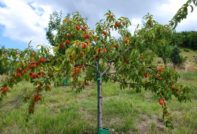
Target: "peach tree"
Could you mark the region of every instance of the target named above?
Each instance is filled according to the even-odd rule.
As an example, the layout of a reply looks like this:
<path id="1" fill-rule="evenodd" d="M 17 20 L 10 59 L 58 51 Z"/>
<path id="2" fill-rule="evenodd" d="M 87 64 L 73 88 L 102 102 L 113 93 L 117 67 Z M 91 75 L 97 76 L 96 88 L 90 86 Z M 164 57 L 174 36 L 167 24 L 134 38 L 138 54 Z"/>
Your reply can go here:
<path id="1" fill-rule="evenodd" d="M 98 132 L 103 128 L 102 117 L 102 82 L 109 81 L 116 83 L 119 83 L 121 88 L 130 88 L 139 92 L 142 90 L 149 90 L 157 96 L 158 102 L 161 106 L 163 110 L 163 120 L 166 126 L 173 127 L 171 121 L 172 117 L 171 117 L 167 107 L 167 100 L 170 100 L 174 96 L 180 101 L 187 101 L 189 89 L 178 83 L 177 83 L 179 76 L 175 70 L 161 64 L 157 64 L 153 62 L 158 55 L 157 51 L 164 44 L 166 48 L 175 27 L 181 20 L 187 16 L 187 11 L 189 6 L 196 6 L 196 1 L 188 0 L 167 25 L 162 25 L 156 22 L 150 14 L 146 15 L 144 19 L 145 23 L 140 29 L 138 26 L 133 34 L 127 29 L 131 24 L 128 18 L 122 17 L 118 18 L 110 11 L 105 14 L 105 18 L 96 24 L 95 29 L 91 29 L 84 18 L 77 12 L 67 16 L 61 21 L 61 17 L 56 14 L 51 17 L 47 33 L 47 37 L 53 48 L 53 54 L 49 48 L 41 46 L 38 50 L 28 48 L 23 51 L 18 51 L 12 54 L 7 55 L 12 57 L 7 59 L 14 64 L 14 68 L 12 72 L 2 84 L 1 82 L 0 95 L 1 101 L 3 98 L 15 84 L 23 80 L 29 81 L 34 84 L 35 90 L 31 95 L 26 98 L 30 101 L 28 112 L 33 114 L 35 106 L 42 98 L 42 92 L 50 90 L 57 79 L 64 77 L 69 81 L 69 85 L 78 91 L 86 87 L 88 82 L 97 82 L 98 108 Z M 114 32 L 118 33 L 118 37 L 113 36 Z M 56 34 L 52 32 L 56 30 Z M 6 59 L 2 60 L 6 63 Z"/>

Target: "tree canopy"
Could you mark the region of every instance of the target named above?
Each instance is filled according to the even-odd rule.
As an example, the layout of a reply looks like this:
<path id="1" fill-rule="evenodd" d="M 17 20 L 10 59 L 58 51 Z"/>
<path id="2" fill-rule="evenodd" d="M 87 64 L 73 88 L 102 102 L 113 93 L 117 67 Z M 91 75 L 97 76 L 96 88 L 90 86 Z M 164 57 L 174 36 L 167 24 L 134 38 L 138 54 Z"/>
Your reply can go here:
<path id="1" fill-rule="evenodd" d="M 42 46 L 37 50 L 29 48 L 23 51 L 17 51 L 11 54 L 7 53 L 14 61 L 15 65 L 13 71 L 1 85 L 0 92 L 0 98 L 2 99 L 15 84 L 23 80 L 31 81 L 35 86 L 35 90 L 29 98 L 29 113 L 33 113 L 36 102 L 37 104 L 42 98 L 41 92 L 50 90 L 53 85 L 55 80 L 65 76 L 70 81 L 70 85 L 77 91 L 79 91 L 87 86 L 87 82 L 97 82 L 98 88 L 98 101 L 99 117 L 98 128 L 102 127 L 102 93 L 102 81 L 109 81 L 119 83 L 121 88 L 130 88 L 139 92 L 142 90 L 149 90 L 156 95 L 163 110 L 163 118 L 166 126 L 172 127 L 170 114 L 167 108 L 167 100 L 171 99 L 173 95 L 180 101 L 184 101 L 188 100 L 189 89 L 177 82 L 179 77 L 178 73 L 174 69 L 167 67 L 162 64 L 155 64 L 154 59 L 158 56 L 164 58 L 169 57 L 169 50 L 168 46 L 170 42 L 170 38 L 173 32 L 174 28 L 181 20 L 187 16 L 187 8 L 193 4 L 197 5 L 196 1 L 188 0 L 186 4 L 184 5 L 167 25 L 162 25 L 155 21 L 153 17 L 148 13 L 144 18 L 145 24 L 141 28 L 137 27 L 134 33 L 129 32 L 128 28 L 131 24 L 128 18 L 124 17 L 117 18 L 110 10 L 105 14 L 105 18 L 100 21 L 96 24 L 95 29 L 91 29 L 88 25 L 86 19 L 81 16 L 78 12 L 68 15 L 61 21 L 61 16 L 55 13 L 51 16 L 47 33 L 47 37 L 53 48 L 54 54 L 49 53 L 50 49 Z M 120 36 L 116 39 L 112 34 L 113 32 L 117 32 Z M 6 58 L 3 62 L 7 62 Z"/>

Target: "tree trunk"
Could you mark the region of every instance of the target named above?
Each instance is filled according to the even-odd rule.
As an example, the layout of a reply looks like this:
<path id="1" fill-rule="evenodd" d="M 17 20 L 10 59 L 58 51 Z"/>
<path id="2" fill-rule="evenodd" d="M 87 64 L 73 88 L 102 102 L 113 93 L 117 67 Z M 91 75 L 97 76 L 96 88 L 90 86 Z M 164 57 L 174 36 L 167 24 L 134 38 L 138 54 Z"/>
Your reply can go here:
<path id="1" fill-rule="evenodd" d="M 167 62 L 165 58 L 163 58 L 164 66 L 167 67 Z"/>
<path id="2" fill-rule="evenodd" d="M 176 69 L 176 65 L 174 63 L 173 65 L 174 71 Z"/>
<path id="3" fill-rule="evenodd" d="M 103 122 L 102 124 L 103 119 L 102 112 L 102 77 L 100 72 L 99 71 L 99 61 L 98 61 L 96 66 L 97 68 L 97 100 L 98 98 L 97 103 L 97 120 L 98 130 L 103 127 Z"/>
<path id="4" fill-rule="evenodd" d="M 98 79 L 98 92 L 97 90 L 98 94 L 98 105 L 97 103 L 98 107 L 98 128 L 102 128 L 103 126 L 102 119 L 103 121 L 102 112 L 102 78 L 101 75 Z"/>

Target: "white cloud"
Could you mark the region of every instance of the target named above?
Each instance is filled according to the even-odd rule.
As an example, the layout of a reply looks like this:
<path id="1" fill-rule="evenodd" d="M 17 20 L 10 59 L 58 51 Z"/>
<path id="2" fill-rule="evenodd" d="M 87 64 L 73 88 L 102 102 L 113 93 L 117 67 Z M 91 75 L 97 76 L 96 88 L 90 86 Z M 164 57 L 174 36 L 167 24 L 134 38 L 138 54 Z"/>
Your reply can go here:
<path id="1" fill-rule="evenodd" d="M 187 17 L 187 18 L 182 21 L 178 26 L 176 29 L 178 31 L 197 31 L 197 9 L 195 9 L 194 12 L 190 13 Z"/>
<path id="2" fill-rule="evenodd" d="M 142 27 L 142 19 L 140 18 L 132 18 L 131 21 L 131 26 L 128 27 L 130 28 L 128 28 L 131 33 L 133 34 L 135 32 L 136 28 L 138 28 Z"/>
<path id="3" fill-rule="evenodd" d="M 122 16 L 129 17 L 133 25 L 128 30 L 134 31 L 137 24 L 142 25 L 142 18 L 148 11 L 151 14 L 153 14 L 157 21 L 166 25 L 176 12 L 186 1 L 184 0 L 168 0 L 154 1 L 146 0 L 148 1 L 138 0 L 124 0 L 126 1 L 118 0 L 114 1 L 114 0 L 61 0 L 8 0 L 0 0 L 1 5 L 6 5 L 4 6 L 0 6 L 0 25 L 4 26 L 3 36 L 7 37 L 13 40 L 21 41 L 27 43 L 32 40 L 34 46 L 38 44 L 47 44 L 47 42 L 44 29 L 48 26 L 49 16 L 54 10 L 61 11 L 62 9 L 63 15 L 77 11 L 81 13 L 83 17 L 88 17 L 88 22 L 93 28 L 95 24 L 99 19 L 103 18 L 104 13 L 108 10 L 112 10 L 116 16 Z M 189 14 L 186 20 L 184 20 L 177 26 L 177 31 L 186 30 L 197 30 L 197 9 L 194 9 L 194 12 Z M 116 32 L 112 34 L 116 37 Z"/>
<path id="4" fill-rule="evenodd" d="M 159 18 L 160 16 L 160 18 L 164 18 L 166 19 L 162 21 L 166 21 L 165 23 L 169 21 L 177 11 L 184 3 L 184 1 L 178 0 L 167 0 L 167 1 L 159 6 L 156 7 L 155 10 L 154 14 Z"/>
<path id="5" fill-rule="evenodd" d="M 1 2 L 6 6 L 4 7 L 0 7 L 0 25 L 4 25 L 4 29 L 3 36 L 8 37 L 13 40 L 17 40 L 20 41 L 27 43 L 31 40 L 32 40 L 32 45 L 36 45 L 39 43 L 44 44 L 48 43 L 45 36 L 45 32 L 44 28 L 46 28 L 48 24 L 49 16 L 52 12 L 52 10 L 50 6 L 42 5 L 35 3 L 27 3 L 27 1 L 23 0 L 2 0 Z"/>
<path id="6" fill-rule="evenodd" d="M 172 18 L 176 13 L 178 10 L 186 1 L 180 0 L 167 0 L 166 3 L 164 3 L 159 6 L 155 8 L 154 14 L 156 18 L 157 21 L 158 19 L 160 23 L 162 23 L 167 24 Z M 179 24 L 178 25 L 176 29 L 177 31 L 181 31 L 196 30 L 197 32 L 197 24 L 196 26 L 197 20 L 197 10 L 195 7 L 194 10 L 191 14 L 190 10 L 189 13 L 186 19 L 185 19 Z"/>

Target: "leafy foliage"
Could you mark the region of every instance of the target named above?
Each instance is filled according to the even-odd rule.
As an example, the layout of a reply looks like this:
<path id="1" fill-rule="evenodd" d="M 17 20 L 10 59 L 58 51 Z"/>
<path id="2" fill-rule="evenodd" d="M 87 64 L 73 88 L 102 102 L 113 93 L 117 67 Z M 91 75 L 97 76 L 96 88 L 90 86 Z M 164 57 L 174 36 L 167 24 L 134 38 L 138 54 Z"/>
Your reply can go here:
<path id="1" fill-rule="evenodd" d="M 20 54 L 20 50 L 16 49 L 5 49 L 3 46 L 0 50 L 0 74 L 8 74 L 12 73 L 12 72 L 15 68 L 13 67 L 17 64 L 18 56 L 19 52 Z M 12 64 L 14 66 L 9 66 Z"/>
<path id="2" fill-rule="evenodd" d="M 51 14 L 50 19 L 48 26 L 47 32 L 46 33 L 47 39 L 48 39 L 50 44 L 53 46 L 55 46 L 56 45 L 54 39 L 54 32 L 58 30 L 60 25 L 61 19 L 61 14 L 60 14 L 57 12 L 53 12 L 53 14 Z"/>

